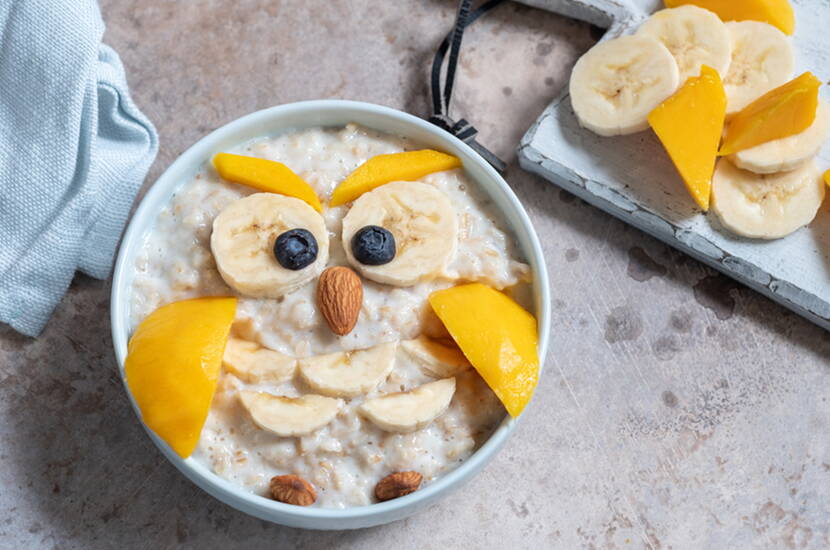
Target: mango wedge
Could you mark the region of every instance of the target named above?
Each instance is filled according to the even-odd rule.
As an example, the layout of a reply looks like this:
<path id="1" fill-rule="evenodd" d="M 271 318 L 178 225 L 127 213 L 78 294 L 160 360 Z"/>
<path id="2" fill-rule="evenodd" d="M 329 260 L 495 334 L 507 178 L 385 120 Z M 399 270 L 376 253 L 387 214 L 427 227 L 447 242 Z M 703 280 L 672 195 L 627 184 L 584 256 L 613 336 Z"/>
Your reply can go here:
<path id="1" fill-rule="evenodd" d="M 815 120 L 818 103 L 818 91 L 821 83 L 811 72 L 807 72 L 781 86 L 770 91 L 748 105 L 730 119 L 719 155 L 724 156 L 764 143 L 799 133 L 807 129 Z"/>
<path id="2" fill-rule="evenodd" d="M 828 170 L 824 172 L 823 176 L 823 180 L 830 188 L 830 170 Z"/>
<path id="3" fill-rule="evenodd" d="M 735 21 L 752 20 L 765 22 L 778 28 L 786 34 L 792 35 L 795 27 L 795 17 L 793 8 L 788 0 L 665 0 L 665 5 L 670 8 L 690 4 L 707 9 L 715 13 L 724 21 Z"/>
<path id="4" fill-rule="evenodd" d="M 161 307 L 149 315 L 138 327 L 129 342 L 125 370 L 127 385 L 141 412 L 142 419 L 149 428 L 170 445 L 177 454 L 184 458 L 190 455 L 197 445 L 215 391 L 225 346 L 236 309 L 236 297 L 207 297 L 175 302 Z"/>
<path id="5" fill-rule="evenodd" d="M 727 98 L 721 79 L 716 69 L 703 65 L 699 76 L 689 78 L 679 90 L 650 113 L 647 120 L 667 151 L 693 199 L 703 211 L 708 211 L 712 177 L 726 112 Z"/>
<path id="6" fill-rule="evenodd" d="M 538 382 L 539 362 L 537 347 L 537 323 L 536 318 L 503 293 L 479 283 L 472 283 L 433 292 L 429 298 L 430 304 L 466 357 L 502 402 L 510 415 L 516 418 L 528 403 Z"/>
<path id="7" fill-rule="evenodd" d="M 334 207 L 353 201 L 362 194 L 389 182 L 398 181 L 415 181 L 426 175 L 435 172 L 453 169 L 461 166 L 461 160 L 454 156 L 432 150 L 420 150 L 380 155 L 371 158 L 358 167 L 335 188 L 330 201 L 330 206 Z"/>
<path id="8" fill-rule="evenodd" d="M 321 204 L 313 188 L 299 176 L 284 164 L 270 160 L 226 153 L 219 153 L 213 157 L 213 163 L 221 177 L 229 181 L 251 187 L 261 191 L 285 195 L 303 200 L 319 212 L 322 212 Z"/>

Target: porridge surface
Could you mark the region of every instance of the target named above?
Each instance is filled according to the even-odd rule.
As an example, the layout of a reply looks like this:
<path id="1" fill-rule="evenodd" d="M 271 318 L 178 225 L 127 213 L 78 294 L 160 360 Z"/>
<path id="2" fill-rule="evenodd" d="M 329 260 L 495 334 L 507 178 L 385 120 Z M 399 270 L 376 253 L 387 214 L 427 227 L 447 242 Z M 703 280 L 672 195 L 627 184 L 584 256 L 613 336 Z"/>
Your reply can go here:
<path id="1" fill-rule="evenodd" d="M 360 416 L 356 409 L 365 399 L 392 392 L 409 390 L 434 379 L 398 348 L 394 370 L 387 380 L 370 393 L 346 400 L 345 406 L 332 422 L 307 437 L 279 437 L 255 426 L 235 397 L 239 389 L 257 389 L 277 395 L 296 396 L 311 392 L 299 377 L 279 385 L 251 385 L 224 371 L 194 457 L 222 476 L 258 494 L 266 494 L 270 477 L 291 472 L 310 480 L 318 488 L 317 506 L 340 507 L 371 504 L 374 485 L 384 476 L 399 470 L 419 470 L 427 483 L 459 464 L 483 443 L 505 414 L 501 403 L 472 368 L 456 376 L 457 388 L 449 409 L 426 428 L 409 434 L 385 433 Z M 439 337 L 446 333 L 426 302 L 431 291 L 474 280 L 512 293 L 521 302 L 526 301 L 530 268 L 520 261 L 512 238 L 493 209 L 460 169 L 426 175 L 420 180 L 447 193 L 458 215 L 459 239 L 456 255 L 440 278 L 408 287 L 392 287 L 363 279 L 364 298 L 359 320 L 354 330 L 343 338 L 333 335 L 315 304 L 316 280 L 279 299 L 257 299 L 240 296 L 233 331 L 234 335 L 297 358 L 403 340 L 422 334 Z M 132 328 L 155 309 L 173 301 L 206 295 L 237 295 L 220 277 L 209 246 L 213 220 L 229 203 L 257 191 L 224 181 L 209 164 L 178 189 L 168 206 L 163 209 L 136 260 L 131 307 Z M 339 129 L 310 129 L 255 140 L 231 152 L 283 162 L 307 181 L 324 201 L 340 181 L 361 164 L 376 155 L 420 148 L 407 140 L 349 125 Z M 329 265 L 348 265 L 340 238 L 342 218 L 348 211 L 350 204 L 322 211 L 330 238 Z"/>

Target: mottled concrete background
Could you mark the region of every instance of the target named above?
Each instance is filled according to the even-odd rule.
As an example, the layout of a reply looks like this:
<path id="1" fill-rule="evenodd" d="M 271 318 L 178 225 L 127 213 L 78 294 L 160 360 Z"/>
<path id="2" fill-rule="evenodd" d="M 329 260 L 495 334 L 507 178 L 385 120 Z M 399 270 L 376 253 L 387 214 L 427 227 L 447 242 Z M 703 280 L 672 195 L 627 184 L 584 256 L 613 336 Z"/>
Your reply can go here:
<path id="1" fill-rule="evenodd" d="M 398 524 L 358 532 L 318 533 L 281 528 L 243 515 L 203 494 L 165 462 L 138 425 L 116 376 L 108 323 L 108 284 L 79 276 L 41 338 L 32 341 L 0 326 L 0 548 L 37 548 L 401 548 L 821 548 L 830 546 L 829 335 L 763 298 L 518 169 L 512 150 L 525 129 L 564 85 L 570 65 L 594 40 L 587 25 L 509 4 L 500 8 L 466 35 L 455 109 L 480 127 L 483 142 L 512 162 L 506 177 L 529 210 L 546 250 L 554 292 L 552 344 L 545 377 L 514 439 L 478 478 L 436 507 Z M 105 0 L 106 40 L 122 54 L 136 101 L 159 127 L 163 146 L 147 181 L 153 181 L 176 156 L 205 133 L 245 113 L 276 104 L 310 98 L 346 98 L 371 101 L 426 115 L 426 71 L 434 48 L 451 23 L 455 2 L 442 0 L 320 2 L 263 0 Z"/>

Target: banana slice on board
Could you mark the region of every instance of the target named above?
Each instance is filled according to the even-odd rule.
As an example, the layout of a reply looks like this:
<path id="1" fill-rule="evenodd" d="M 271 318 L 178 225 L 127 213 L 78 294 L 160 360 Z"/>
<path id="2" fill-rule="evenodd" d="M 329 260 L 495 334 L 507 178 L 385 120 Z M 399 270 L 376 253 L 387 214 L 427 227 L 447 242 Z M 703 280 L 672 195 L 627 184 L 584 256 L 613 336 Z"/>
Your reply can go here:
<path id="1" fill-rule="evenodd" d="M 744 237 L 764 239 L 774 239 L 783 237 L 795 231 L 813 220 L 824 198 L 825 188 L 815 162 L 810 161 L 793 171 L 764 175 L 738 169 L 727 158 L 718 160 L 712 183 L 711 209 L 727 229 Z"/>
<path id="2" fill-rule="evenodd" d="M 739 168 L 762 174 L 768 174 L 796 169 L 817 154 L 830 134 L 830 107 L 825 101 L 820 99 L 817 107 L 815 121 L 805 130 L 797 134 L 758 145 L 738 152 L 728 157 Z"/>
<path id="3" fill-rule="evenodd" d="M 333 420 L 343 405 L 343 400 L 311 394 L 296 398 L 273 395 L 269 393 L 243 390 L 238 393 L 240 401 L 256 425 L 277 435 L 285 437 L 306 435 L 326 425 Z"/>
<path id="4" fill-rule="evenodd" d="M 472 366 L 460 349 L 447 346 L 422 335 L 414 339 L 401 341 L 401 348 L 428 373 L 434 376 L 443 378 L 455 375 Z"/>
<path id="5" fill-rule="evenodd" d="M 360 195 L 342 221 L 342 241 L 349 263 L 365 277 L 377 282 L 397 286 L 408 286 L 440 276 L 455 254 L 458 238 L 458 227 L 457 214 L 448 197 L 444 192 L 431 185 L 420 182 L 392 182 Z M 356 259 L 352 250 L 352 239 L 359 230 L 370 225 L 379 226 L 389 231 L 394 237 L 396 250 L 394 258 L 390 262 L 380 265 L 363 265 Z"/>
<path id="6" fill-rule="evenodd" d="M 665 45 L 674 57 L 679 69 L 679 80 L 681 85 L 690 77 L 698 77 L 702 65 L 710 66 L 722 75 L 726 75 L 731 59 L 731 38 L 726 26 L 714 12 L 692 5 L 686 5 L 676 8 L 659 10 L 647 19 L 637 30 L 636 35 L 653 37 Z"/>
<path id="7" fill-rule="evenodd" d="M 732 48 L 732 59 L 724 81 L 724 86 L 727 96 L 727 116 L 736 113 L 767 92 L 791 80 L 794 76 L 795 64 L 792 43 L 784 33 L 769 24 L 755 21 L 725 22 L 731 38 Z"/>
<path id="8" fill-rule="evenodd" d="M 300 373 L 312 389 L 325 395 L 341 397 L 351 397 L 367 393 L 376 387 L 387 378 L 394 366 L 397 342 L 381 344 L 369 349 L 319 355 L 300 360 Z"/>
<path id="9" fill-rule="evenodd" d="M 323 271 L 328 260 L 329 240 L 323 217 L 305 202 L 299 199 L 270 193 L 256 193 L 235 201 L 228 206 L 215 218 L 211 238 L 211 248 L 219 272 L 226 283 L 241 294 L 253 297 L 277 298 L 295 290 L 314 279 Z M 317 241 L 318 253 L 313 263 L 299 270 L 289 270 L 279 264 L 274 254 L 274 244 L 279 235 L 290 229 L 304 229 L 309 231 Z"/>
<path id="10" fill-rule="evenodd" d="M 675 92 L 679 84 L 678 66 L 669 50 L 657 39 L 647 36 L 624 36 L 603 42 L 594 46 L 577 61 L 572 72 L 569 87 L 572 106 L 581 125 L 602 136 L 610 136 L 634 133 L 648 128 L 647 116 L 656 107 Z"/>
<path id="11" fill-rule="evenodd" d="M 408 392 L 387 394 L 377 398 L 369 400 L 362 404 L 359 409 L 362 414 L 378 427 L 386 431 L 402 433 L 408 433 L 424 428 L 436 418 L 445 412 L 450 403 L 455 392 L 456 385 L 455 378 L 448 378 L 425 384 Z"/>
<path id="12" fill-rule="evenodd" d="M 296 369 L 297 359 L 261 346 L 257 343 L 236 338 L 230 337 L 226 345 L 223 358 L 223 364 L 224 368 L 245 382 L 254 384 L 265 383 L 279 384 L 292 378 Z"/>

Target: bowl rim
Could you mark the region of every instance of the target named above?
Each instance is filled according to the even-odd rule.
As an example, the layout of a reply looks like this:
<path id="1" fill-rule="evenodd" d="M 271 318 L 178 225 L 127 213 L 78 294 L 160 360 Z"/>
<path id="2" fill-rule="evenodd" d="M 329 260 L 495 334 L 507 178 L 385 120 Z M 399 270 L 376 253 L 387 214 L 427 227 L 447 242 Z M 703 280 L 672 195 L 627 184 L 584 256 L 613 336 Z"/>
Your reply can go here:
<path id="1" fill-rule="evenodd" d="M 341 509 L 292 506 L 251 493 L 240 486 L 222 478 L 192 457 L 182 459 L 141 421 L 141 414 L 127 386 L 124 370 L 129 330 L 125 313 L 129 311 L 131 278 L 135 254 L 128 255 L 130 243 L 143 239 L 152 222 L 160 211 L 153 204 L 185 182 L 173 175 L 191 166 L 200 166 L 216 152 L 218 143 L 226 137 L 264 120 L 292 113 L 310 115 L 322 111 L 344 111 L 366 117 L 376 116 L 393 119 L 407 126 L 416 128 L 460 152 L 467 171 L 467 161 L 474 164 L 493 182 L 493 189 L 486 188 L 477 178 L 471 176 L 486 196 L 500 193 L 517 215 L 518 224 L 511 220 L 506 208 L 494 204 L 516 236 L 532 270 L 538 333 L 539 375 L 540 380 L 548 349 L 550 326 L 550 287 L 544 255 L 530 218 L 513 191 L 497 171 L 464 142 L 421 118 L 389 107 L 365 102 L 335 99 L 294 102 L 270 107 L 244 115 L 214 130 L 194 143 L 171 163 L 149 188 L 138 204 L 121 239 L 113 273 L 110 300 L 111 331 L 119 375 L 137 419 L 160 451 L 177 469 L 198 486 L 219 500 L 246 513 L 277 523 L 283 518 L 303 520 L 359 520 L 378 516 L 399 517 L 405 509 L 416 510 L 459 486 L 491 460 L 516 427 L 523 414 L 516 418 L 506 417 L 491 435 L 474 453 L 455 468 L 420 490 L 400 498 L 384 502 Z M 273 128 L 273 136 L 298 127 L 278 125 Z M 373 128 L 371 123 L 355 119 L 357 124 Z M 323 124 L 309 124 L 306 128 L 327 126 Z"/>

